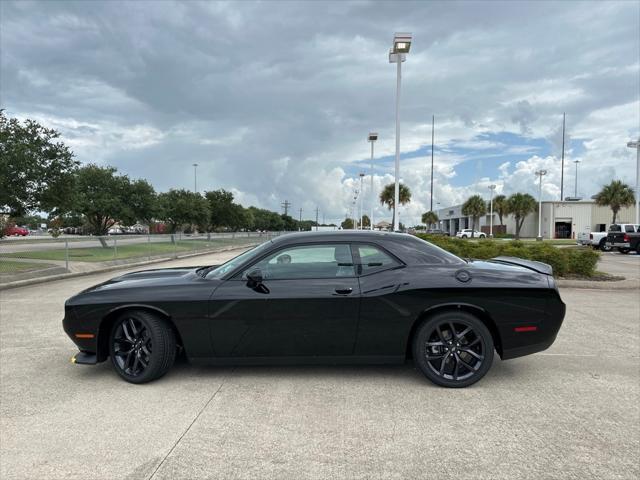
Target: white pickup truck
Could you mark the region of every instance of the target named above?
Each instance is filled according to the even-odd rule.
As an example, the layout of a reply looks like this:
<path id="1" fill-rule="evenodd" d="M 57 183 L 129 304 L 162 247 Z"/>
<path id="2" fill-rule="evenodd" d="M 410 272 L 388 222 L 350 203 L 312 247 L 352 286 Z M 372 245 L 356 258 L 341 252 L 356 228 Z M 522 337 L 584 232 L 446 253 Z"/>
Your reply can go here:
<path id="1" fill-rule="evenodd" d="M 578 233 L 577 242 L 580 245 L 590 245 L 594 248 L 604 251 L 611 251 L 611 246 L 606 246 L 607 236 L 611 229 L 610 225 L 608 232 L 595 232 L 587 231 Z M 617 225 L 613 225 L 615 232 L 623 231 L 624 233 L 626 224 L 621 224 Z M 634 225 L 634 230 L 630 231 L 636 231 L 638 227 Z M 620 230 L 621 226 L 623 230 Z"/>

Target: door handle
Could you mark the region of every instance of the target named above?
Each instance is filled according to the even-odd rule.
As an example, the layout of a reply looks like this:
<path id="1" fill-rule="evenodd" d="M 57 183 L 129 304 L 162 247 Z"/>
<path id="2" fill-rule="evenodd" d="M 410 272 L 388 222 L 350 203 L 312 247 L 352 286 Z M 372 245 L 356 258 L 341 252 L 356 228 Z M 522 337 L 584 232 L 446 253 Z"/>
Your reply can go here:
<path id="1" fill-rule="evenodd" d="M 350 288 L 336 288 L 335 290 L 336 294 L 343 295 L 347 295 L 351 293 L 352 293 L 353 289 L 349 287 Z"/>

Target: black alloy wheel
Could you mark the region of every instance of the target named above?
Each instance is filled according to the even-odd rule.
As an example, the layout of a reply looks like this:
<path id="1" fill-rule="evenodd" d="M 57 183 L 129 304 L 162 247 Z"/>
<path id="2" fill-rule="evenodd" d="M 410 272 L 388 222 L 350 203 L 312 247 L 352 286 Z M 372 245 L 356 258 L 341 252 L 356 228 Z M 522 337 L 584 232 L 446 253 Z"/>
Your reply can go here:
<path id="1" fill-rule="evenodd" d="M 599 247 L 601 251 L 610 251 L 612 247 L 608 247 L 606 244 L 606 238 L 603 238 L 599 243 Z"/>
<path id="2" fill-rule="evenodd" d="M 414 360 L 425 375 L 433 382 L 439 385 L 449 387 L 465 387 L 478 381 L 487 373 L 493 360 L 494 344 L 490 333 L 484 323 L 477 318 L 465 312 L 445 312 L 434 316 L 421 326 L 414 338 L 413 352 Z"/>
<path id="3" fill-rule="evenodd" d="M 173 364 L 176 356 L 176 340 L 172 329 L 163 319 L 145 311 L 129 311 L 122 315 L 113 325 L 110 337 L 110 354 L 113 366 L 118 374 L 124 379 L 132 383 L 145 383 L 158 378 L 165 374 Z"/>

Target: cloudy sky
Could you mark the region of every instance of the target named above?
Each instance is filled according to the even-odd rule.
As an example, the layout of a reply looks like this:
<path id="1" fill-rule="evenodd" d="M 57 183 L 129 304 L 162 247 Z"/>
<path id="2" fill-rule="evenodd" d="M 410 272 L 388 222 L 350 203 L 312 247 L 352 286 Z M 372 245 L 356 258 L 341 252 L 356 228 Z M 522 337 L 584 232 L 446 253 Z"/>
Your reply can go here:
<path id="1" fill-rule="evenodd" d="M 412 32 L 415 40 L 403 70 L 401 109 L 401 178 L 413 191 L 412 203 L 401 211 L 401 220 L 412 224 L 429 208 L 431 116 L 435 114 L 435 173 L 434 202 L 444 208 L 478 192 L 488 198 L 488 185 L 496 183 L 498 192 L 536 191 L 534 170 L 546 167 L 544 199 L 559 199 L 562 112 L 567 116 L 565 194 L 574 195 L 574 160 L 580 160 L 578 195 L 589 196 L 614 177 L 635 184 L 635 152 L 624 145 L 640 132 L 640 2 L 387 2 L 130 2 L 0 2 L 0 7 L 0 103 L 10 117 L 33 118 L 59 130 L 80 161 L 112 165 L 130 176 L 147 178 L 160 191 L 172 188 L 193 188 L 193 163 L 198 163 L 198 190 L 230 188 L 241 203 L 278 210 L 286 198 L 309 219 L 317 205 L 327 221 L 343 219 L 351 204 L 360 171 L 370 174 L 368 131 L 377 131 L 374 190 L 393 180 L 396 71 L 387 59 L 394 31 Z M 377 205 L 375 219 L 391 216 Z"/>

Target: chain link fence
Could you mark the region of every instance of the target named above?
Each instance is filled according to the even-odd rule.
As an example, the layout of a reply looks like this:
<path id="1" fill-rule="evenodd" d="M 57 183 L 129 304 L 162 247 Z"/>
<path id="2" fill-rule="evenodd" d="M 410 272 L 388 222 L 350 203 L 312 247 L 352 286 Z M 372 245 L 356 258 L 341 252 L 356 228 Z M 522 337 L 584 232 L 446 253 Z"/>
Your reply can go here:
<path id="1" fill-rule="evenodd" d="M 235 232 L 231 233 L 175 234 L 89 236 L 35 237 L 7 238 L 0 240 L 0 285 L 31 278 L 77 272 L 97 271 L 105 267 L 123 264 L 128 264 L 154 260 L 178 258 L 196 254 L 211 253 L 228 249 L 254 246 L 277 236 L 279 233 Z"/>

